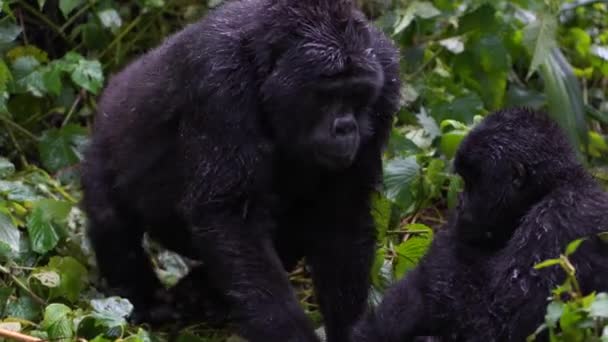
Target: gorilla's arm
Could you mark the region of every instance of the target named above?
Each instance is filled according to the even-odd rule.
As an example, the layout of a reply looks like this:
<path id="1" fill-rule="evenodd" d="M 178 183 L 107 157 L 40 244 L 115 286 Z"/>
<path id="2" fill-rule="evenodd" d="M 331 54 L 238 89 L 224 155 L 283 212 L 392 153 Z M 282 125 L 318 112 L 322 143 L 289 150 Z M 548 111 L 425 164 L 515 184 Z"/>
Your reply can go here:
<path id="1" fill-rule="evenodd" d="M 432 304 L 427 299 L 423 288 L 428 283 L 420 269 L 416 268 L 408 273 L 405 279 L 389 289 L 384 296 L 382 303 L 357 324 L 352 334 L 352 341 L 365 342 L 399 342 L 412 340 L 415 336 L 424 336 L 427 332 L 427 326 L 431 318 L 429 311 Z"/>

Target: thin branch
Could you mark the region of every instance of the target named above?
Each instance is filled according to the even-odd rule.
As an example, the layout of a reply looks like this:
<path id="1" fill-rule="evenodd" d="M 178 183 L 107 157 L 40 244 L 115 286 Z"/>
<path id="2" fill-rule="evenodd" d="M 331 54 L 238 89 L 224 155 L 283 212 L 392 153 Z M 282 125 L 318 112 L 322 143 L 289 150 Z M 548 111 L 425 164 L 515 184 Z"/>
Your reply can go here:
<path id="1" fill-rule="evenodd" d="M 44 340 L 17 332 L 6 329 L 4 329 L 0 328 L 0 337 L 2 337 L 13 340 L 24 342 L 40 342 L 44 341 Z"/>
<path id="2" fill-rule="evenodd" d="M 43 305 L 47 303 L 41 298 L 34 293 L 33 293 L 31 289 L 18 278 L 10 272 L 10 269 L 1 265 L 0 266 L 0 272 L 1 272 L 9 276 L 14 283 L 23 290 L 34 300 L 40 304 L 41 304 Z"/>
<path id="3" fill-rule="evenodd" d="M 2 122 L 16 130 L 28 138 L 36 142 L 40 139 L 37 137 L 32 133 L 23 127 L 6 117 L 0 114 L 0 122 Z"/>

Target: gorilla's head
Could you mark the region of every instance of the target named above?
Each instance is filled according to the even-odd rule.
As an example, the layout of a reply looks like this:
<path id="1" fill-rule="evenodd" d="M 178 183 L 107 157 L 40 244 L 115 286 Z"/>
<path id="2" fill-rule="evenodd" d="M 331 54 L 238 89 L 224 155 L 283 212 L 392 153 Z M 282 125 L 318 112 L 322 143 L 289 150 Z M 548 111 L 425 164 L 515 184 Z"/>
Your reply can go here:
<path id="1" fill-rule="evenodd" d="M 355 159 L 361 144 L 373 134 L 373 121 L 369 110 L 378 97 L 384 82 L 382 67 L 374 51 L 369 25 L 363 16 L 348 1 L 334 0 L 304 0 L 300 1 L 276 1 L 268 11 L 263 41 L 257 41 L 256 62 L 260 71 L 260 89 L 264 119 L 280 150 L 292 158 L 333 170 L 337 170 L 349 167 Z"/>
<path id="2" fill-rule="evenodd" d="M 545 114 L 524 109 L 511 109 L 496 112 L 490 115 L 464 139 L 456 155 L 454 162 L 455 171 L 463 178 L 465 186 L 460 198 L 456 225 L 463 239 L 482 243 L 489 247 L 506 242 L 525 214 L 541 199 L 548 193 L 578 177 L 585 177 L 581 166 L 577 161 L 567 138 L 555 122 Z"/>

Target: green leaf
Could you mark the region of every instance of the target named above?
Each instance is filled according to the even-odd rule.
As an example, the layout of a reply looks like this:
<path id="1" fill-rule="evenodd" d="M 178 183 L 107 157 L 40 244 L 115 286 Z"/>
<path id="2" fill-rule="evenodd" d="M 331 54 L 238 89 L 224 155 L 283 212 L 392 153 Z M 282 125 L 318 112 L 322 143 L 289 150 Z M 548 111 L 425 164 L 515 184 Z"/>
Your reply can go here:
<path id="1" fill-rule="evenodd" d="M 21 233 L 17 227 L 13 223 L 10 217 L 0 211 L 0 255 L 9 255 L 21 252 L 20 251 L 20 243 Z"/>
<path id="2" fill-rule="evenodd" d="M 40 312 L 40 305 L 28 296 L 22 296 L 14 300 L 10 300 L 6 307 L 5 311 L 6 317 L 13 317 L 20 318 L 31 321 L 35 321 L 38 319 Z"/>
<path id="3" fill-rule="evenodd" d="M 7 159 L 3 157 L 0 157 L 0 178 L 4 178 L 13 174 L 15 170 L 15 166 Z"/>
<path id="4" fill-rule="evenodd" d="M 40 63 L 35 57 L 27 55 L 17 58 L 12 64 L 14 78 L 16 81 L 17 91 L 22 92 L 26 91 L 37 97 L 41 97 L 47 92 L 43 82 L 42 75 L 39 69 Z"/>
<path id="5" fill-rule="evenodd" d="M 415 17 L 419 17 L 425 19 L 432 18 L 442 13 L 430 2 L 426 1 L 415 1 L 409 5 L 407 9 L 399 11 L 401 15 L 401 19 L 396 23 L 394 30 L 394 34 L 398 34 L 404 30 L 408 27 Z"/>
<path id="6" fill-rule="evenodd" d="M 559 259 L 549 259 L 534 265 L 534 269 L 540 269 L 556 265 L 560 264 L 561 260 Z"/>
<path id="7" fill-rule="evenodd" d="M 412 156 L 405 158 L 396 158 L 388 161 L 385 166 L 384 173 L 385 193 L 387 198 L 395 202 L 403 208 L 407 208 L 411 205 L 412 197 L 410 186 L 419 175 L 420 167 L 416 160 L 416 157 Z"/>
<path id="8" fill-rule="evenodd" d="M 74 334 L 73 314 L 71 309 L 65 305 L 61 304 L 51 304 L 45 309 L 44 318 L 42 322 L 42 327 L 48 334 L 50 340 L 61 342 L 70 342 Z"/>
<path id="9" fill-rule="evenodd" d="M 453 158 L 460 144 L 465 137 L 468 133 L 468 131 L 456 130 L 443 134 L 440 139 L 440 151 L 449 159 Z"/>
<path id="10" fill-rule="evenodd" d="M 70 13 L 78 7 L 82 5 L 84 2 L 84 0 L 60 0 L 59 3 L 59 7 L 65 18 L 68 18 Z"/>
<path id="11" fill-rule="evenodd" d="M 557 47 L 556 35 L 558 26 L 556 17 L 552 14 L 548 12 L 542 12 L 535 21 L 532 22 L 525 27 L 523 33 L 524 34 L 523 43 L 533 57 L 529 69 L 527 77 L 528 78 L 535 72 L 544 61 L 548 59 L 551 51 Z"/>
<path id="12" fill-rule="evenodd" d="M 563 312 L 564 304 L 559 302 L 550 302 L 547 308 L 547 312 L 545 317 L 545 321 L 548 327 L 555 328 Z"/>
<path id="13" fill-rule="evenodd" d="M 35 203 L 32 213 L 28 216 L 27 225 L 32 250 L 40 254 L 44 254 L 54 248 L 65 233 L 63 225 L 64 225 L 72 205 L 67 202 L 45 199 Z"/>
<path id="14" fill-rule="evenodd" d="M 81 126 L 69 124 L 59 129 L 51 129 L 46 131 L 43 135 L 38 145 L 38 148 L 43 165 L 51 172 L 56 172 L 63 168 L 71 166 L 78 163 L 82 158 L 82 150 L 87 141 L 87 130 Z"/>
<path id="15" fill-rule="evenodd" d="M 21 181 L 8 181 L 0 180 L 0 194 L 5 196 L 9 200 L 20 202 L 32 201 L 36 200 L 40 198 L 31 186 L 25 184 Z"/>
<path id="16" fill-rule="evenodd" d="M 64 70 L 70 73 L 72 81 L 79 86 L 89 91 L 94 94 L 97 94 L 103 85 L 104 78 L 101 63 L 96 60 L 88 60 L 77 53 L 73 52 L 68 52 L 64 57 L 61 64 Z"/>
<path id="17" fill-rule="evenodd" d="M 3 19 L 3 22 L 0 22 L 0 44 L 7 44 L 12 42 L 18 37 L 22 30 L 20 26 L 16 25 L 9 21 Z"/>
<path id="18" fill-rule="evenodd" d="M 397 260 L 395 264 L 395 279 L 400 279 L 409 271 L 415 267 L 426 253 L 432 241 L 433 237 L 432 229 L 422 224 L 412 224 L 407 227 L 408 232 L 416 232 L 411 236 L 407 240 L 396 247 L 395 251 L 397 255 Z"/>
<path id="19" fill-rule="evenodd" d="M 107 28 L 110 28 L 112 32 L 116 32 L 122 25 L 122 20 L 120 16 L 116 10 L 112 8 L 106 9 L 98 12 L 97 14 L 103 26 Z"/>
<path id="20" fill-rule="evenodd" d="M 581 238 L 573 241 L 568 244 L 565 252 L 566 256 L 569 256 L 573 254 L 579 247 L 581 243 L 585 240 L 587 240 L 585 238 Z"/>
<path id="21" fill-rule="evenodd" d="M 11 297 L 14 291 L 14 289 L 10 287 L 2 287 L 4 288 L 0 288 L 0 317 L 6 317 L 5 313 L 5 309 L 8 303 L 9 298 Z"/>
<path id="22" fill-rule="evenodd" d="M 49 270 L 54 270 L 59 274 L 60 278 L 59 286 L 50 289 L 50 299 L 60 298 L 64 298 L 72 302 L 76 302 L 81 292 L 87 284 L 87 279 L 88 273 L 85 267 L 72 257 L 52 257 L 47 267 Z"/>
<path id="23" fill-rule="evenodd" d="M 42 71 L 42 75 L 43 83 L 48 92 L 56 96 L 60 96 L 62 88 L 61 77 L 61 70 L 55 66 L 51 66 L 46 68 Z"/>
<path id="24" fill-rule="evenodd" d="M 595 301 L 591 305 L 589 310 L 591 317 L 599 318 L 608 319 L 608 294 L 604 293 L 600 293 L 595 297 Z"/>
<path id="25" fill-rule="evenodd" d="M 549 57 L 540 67 L 540 72 L 544 81 L 550 115 L 561 127 L 569 137 L 571 142 L 575 147 L 586 146 L 588 141 L 587 128 L 585 117 L 585 111 L 582 91 L 578 80 L 574 75 L 572 68 L 559 49 L 553 49 L 549 55 Z M 580 152 L 579 148 L 575 148 L 575 151 Z"/>
<path id="26" fill-rule="evenodd" d="M 128 300 L 117 297 L 108 297 L 110 298 L 91 300 L 90 303 L 94 311 L 92 315 L 100 323 L 109 328 L 125 325 L 127 323 L 126 319 L 133 309 L 133 305 Z"/>

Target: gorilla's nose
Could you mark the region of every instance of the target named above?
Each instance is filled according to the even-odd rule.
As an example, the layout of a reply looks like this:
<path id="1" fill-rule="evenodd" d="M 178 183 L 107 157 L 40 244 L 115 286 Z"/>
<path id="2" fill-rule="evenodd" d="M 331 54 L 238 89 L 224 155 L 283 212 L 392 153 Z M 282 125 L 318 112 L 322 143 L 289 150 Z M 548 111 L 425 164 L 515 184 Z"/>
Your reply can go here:
<path id="1" fill-rule="evenodd" d="M 332 134 L 336 137 L 347 137 L 357 132 L 358 126 L 354 116 L 350 115 L 346 115 L 348 116 L 339 117 L 334 120 L 332 130 Z"/>

